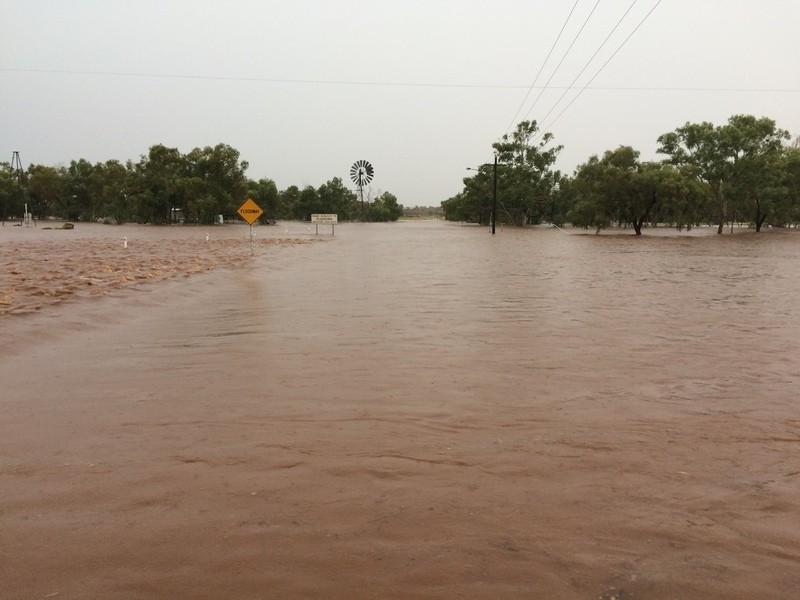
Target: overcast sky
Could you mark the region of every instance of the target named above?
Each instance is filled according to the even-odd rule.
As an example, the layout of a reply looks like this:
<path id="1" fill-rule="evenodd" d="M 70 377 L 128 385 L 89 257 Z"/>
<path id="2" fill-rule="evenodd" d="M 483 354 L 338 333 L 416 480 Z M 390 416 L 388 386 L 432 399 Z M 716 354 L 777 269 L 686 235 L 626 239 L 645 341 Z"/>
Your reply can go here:
<path id="1" fill-rule="evenodd" d="M 354 160 L 367 159 L 376 169 L 371 192 L 391 191 L 404 206 L 435 205 L 462 190 L 466 169 L 492 160 L 492 144 L 523 118 L 535 119 L 564 147 L 557 166 L 568 174 L 592 155 L 627 144 L 641 151 L 642 159 L 656 159 L 657 137 L 690 121 L 722 124 L 734 113 L 770 117 L 794 135 L 800 135 L 800 2 L 793 0 L 477 0 L 0 0 L 0 152 L 0 161 L 10 161 L 15 149 L 24 164 L 67 165 L 71 159 L 135 161 L 158 143 L 187 152 L 196 147 L 230 144 L 249 162 L 248 178 L 272 178 L 279 187 L 319 185 L 337 176 L 350 185 L 349 170 Z"/>

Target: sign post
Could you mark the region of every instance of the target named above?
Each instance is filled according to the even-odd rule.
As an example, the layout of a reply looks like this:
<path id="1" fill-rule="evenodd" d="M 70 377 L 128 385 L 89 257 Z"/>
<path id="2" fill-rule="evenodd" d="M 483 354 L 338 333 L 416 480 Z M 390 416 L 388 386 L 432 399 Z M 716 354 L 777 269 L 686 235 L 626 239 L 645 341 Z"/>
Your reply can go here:
<path id="1" fill-rule="evenodd" d="M 336 223 L 338 223 L 338 214 L 311 214 L 311 222 L 315 224 L 316 232 L 318 235 L 318 224 L 331 224 L 331 234 L 335 236 L 334 228 Z"/>
<path id="2" fill-rule="evenodd" d="M 251 255 L 253 252 L 253 241 L 252 224 L 263 214 L 263 210 L 251 199 L 249 198 L 238 208 L 237 213 L 250 225 L 250 237 Z"/>

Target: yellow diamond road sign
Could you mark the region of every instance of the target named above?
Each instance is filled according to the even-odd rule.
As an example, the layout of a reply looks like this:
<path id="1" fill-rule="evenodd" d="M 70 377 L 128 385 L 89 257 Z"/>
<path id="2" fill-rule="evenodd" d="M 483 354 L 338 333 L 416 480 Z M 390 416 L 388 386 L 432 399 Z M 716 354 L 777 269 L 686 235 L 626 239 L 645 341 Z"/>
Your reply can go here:
<path id="1" fill-rule="evenodd" d="M 247 199 L 237 212 L 248 224 L 252 225 L 263 213 L 263 210 L 251 199 Z"/>

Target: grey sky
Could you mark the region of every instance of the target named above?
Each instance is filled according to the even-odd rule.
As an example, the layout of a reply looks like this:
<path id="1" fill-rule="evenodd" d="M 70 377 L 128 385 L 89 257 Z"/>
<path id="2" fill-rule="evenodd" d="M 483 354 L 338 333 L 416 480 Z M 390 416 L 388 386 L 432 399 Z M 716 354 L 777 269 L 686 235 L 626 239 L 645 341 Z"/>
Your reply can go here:
<path id="1" fill-rule="evenodd" d="M 575 0 L 368 0 L 252 0 L 0 0 L 0 142 L 7 162 L 16 149 L 24 162 L 54 165 L 81 158 L 93 161 L 137 159 L 158 142 L 185 151 L 222 142 L 235 147 L 250 164 L 249 178 L 274 178 L 280 190 L 292 184 L 317 186 L 338 175 L 349 185 L 349 167 L 357 159 L 367 159 L 375 168 L 372 192 L 392 191 L 405 206 L 436 205 L 461 190 L 466 167 L 492 160 L 491 144 L 506 132 L 573 6 Z M 633 145 L 645 159 L 656 158 L 656 137 L 689 121 L 723 123 L 734 113 L 768 116 L 796 136 L 800 128 L 800 1 L 784 0 L 638 0 L 559 105 L 555 104 L 633 2 L 626 0 L 581 0 L 516 120 L 535 117 L 564 147 L 557 167 L 568 173 L 591 156 L 622 145 Z M 535 106 L 531 106 L 596 3 L 596 9 Z M 593 76 L 592 84 L 561 114 L 562 110 Z M 597 71 L 621 47 L 597 76 Z"/>

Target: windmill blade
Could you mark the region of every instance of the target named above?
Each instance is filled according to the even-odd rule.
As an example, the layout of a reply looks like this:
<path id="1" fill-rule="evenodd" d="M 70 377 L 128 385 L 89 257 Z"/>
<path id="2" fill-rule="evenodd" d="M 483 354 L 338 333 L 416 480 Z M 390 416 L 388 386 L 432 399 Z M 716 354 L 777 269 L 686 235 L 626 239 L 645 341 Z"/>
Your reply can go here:
<path id="1" fill-rule="evenodd" d="M 374 173 L 374 169 L 368 161 L 364 160 L 357 160 L 352 166 L 350 170 L 351 180 L 357 185 L 362 187 L 370 182 Z"/>

